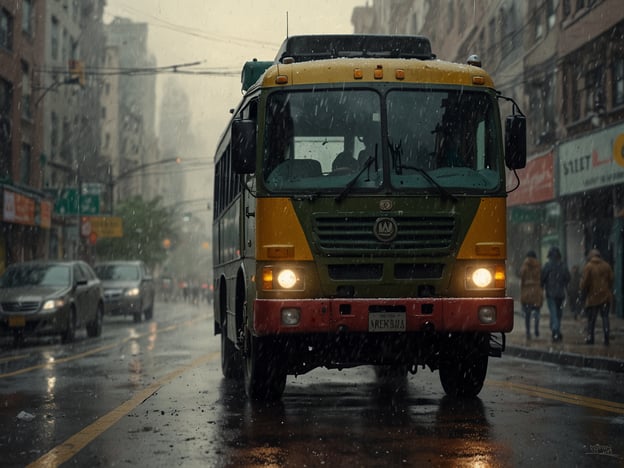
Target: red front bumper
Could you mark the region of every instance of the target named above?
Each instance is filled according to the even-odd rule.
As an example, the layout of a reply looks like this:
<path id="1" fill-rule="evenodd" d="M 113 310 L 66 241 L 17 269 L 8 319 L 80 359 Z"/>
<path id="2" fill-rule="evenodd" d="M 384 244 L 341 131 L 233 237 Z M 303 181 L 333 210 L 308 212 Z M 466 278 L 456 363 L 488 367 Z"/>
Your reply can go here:
<path id="1" fill-rule="evenodd" d="M 253 322 L 255 333 L 259 335 L 308 333 L 369 332 L 369 310 L 405 310 L 405 318 L 406 332 L 416 332 L 425 330 L 433 330 L 437 332 L 510 332 L 513 327 L 513 298 L 461 298 L 385 299 L 317 299 L 295 300 L 256 300 L 253 309 Z M 283 308 L 299 308 L 301 312 L 300 324 L 287 326 L 282 323 L 281 317 Z M 495 311 L 495 320 L 486 324 L 479 320 L 479 309 L 485 306 L 493 307 Z"/>

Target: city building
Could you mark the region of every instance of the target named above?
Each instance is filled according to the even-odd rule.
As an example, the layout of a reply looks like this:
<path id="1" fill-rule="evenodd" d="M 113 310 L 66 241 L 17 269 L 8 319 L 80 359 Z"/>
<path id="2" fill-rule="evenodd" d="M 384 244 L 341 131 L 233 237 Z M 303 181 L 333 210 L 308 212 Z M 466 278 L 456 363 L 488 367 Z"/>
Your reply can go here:
<path id="1" fill-rule="evenodd" d="M 158 143 L 155 136 L 156 94 L 156 59 L 147 49 L 148 27 L 147 23 L 136 23 L 124 18 L 115 18 L 105 26 L 107 49 L 115 48 L 118 68 L 110 70 L 118 72 L 116 111 L 118 117 L 117 152 L 118 161 L 112 160 L 111 184 L 114 188 L 114 202 L 135 195 L 143 195 L 148 188 L 147 172 L 141 169 L 159 161 Z"/>
<path id="2" fill-rule="evenodd" d="M 45 41 L 44 3 L 32 0 L 17 2 L 13 0 L 0 0 L 0 195 L 2 206 L 0 229 L 0 273 L 9 263 L 47 256 L 47 246 L 51 222 L 52 201 L 42 190 L 42 171 L 45 160 L 43 149 L 43 110 L 41 105 L 42 85 L 40 71 L 43 65 L 43 45 Z"/>
<path id="3" fill-rule="evenodd" d="M 62 1 L 35 2 L 44 6 L 44 64 L 40 71 L 41 90 L 37 101 L 43 109 L 43 155 L 45 164 L 42 168 L 44 183 L 43 188 L 56 200 L 49 240 L 49 255 L 53 258 L 77 258 L 83 256 L 84 244 L 80 231 L 80 198 L 88 186 L 93 193 L 84 193 L 99 198 L 99 186 L 102 163 L 99 153 L 100 139 L 99 131 L 100 125 L 99 98 L 102 87 L 98 72 L 103 62 L 103 20 L 104 0 Z"/>

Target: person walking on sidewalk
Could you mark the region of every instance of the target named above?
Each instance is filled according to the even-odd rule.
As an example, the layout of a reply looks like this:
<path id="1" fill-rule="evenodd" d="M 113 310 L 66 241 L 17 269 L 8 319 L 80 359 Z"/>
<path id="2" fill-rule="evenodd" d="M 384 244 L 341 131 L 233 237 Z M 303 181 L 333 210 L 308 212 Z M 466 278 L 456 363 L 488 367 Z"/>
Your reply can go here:
<path id="1" fill-rule="evenodd" d="M 547 256 L 548 260 L 542 269 L 540 285 L 544 288 L 550 319 L 550 326 L 552 334 L 552 340 L 555 342 L 561 341 L 563 337 L 561 333 L 561 321 L 563 310 L 563 305 L 565 298 L 567 286 L 570 280 L 570 274 L 565 264 L 563 263 L 561 253 L 558 247 L 554 246 L 550 248 Z"/>
<path id="2" fill-rule="evenodd" d="M 609 313 L 613 298 L 612 292 L 614 276 L 613 271 L 608 263 L 601 258 L 600 252 L 596 249 L 592 249 L 588 254 L 588 260 L 583 270 L 580 286 L 585 295 L 585 313 L 587 317 L 587 331 L 588 335 L 585 341 L 588 344 L 594 344 L 594 333 L 595 325 L 598 313 L 601 315 L 604 335 L 604 344 L 609 345 Z"/>
<path id="3" fill-rule="evenodd" d="M 535 254 L 532 250 L 527 253 L 520 270 L 521 290 L 520 302 L 524 313 L 527 339 L 531 339 L 531 316 L 533 315 L 535 322 L 535 336 L 539 337 L 539 330 L 540 310 L 543 303 L 543 291 L 540 283 L 541 273 L 541 265 Z"/>

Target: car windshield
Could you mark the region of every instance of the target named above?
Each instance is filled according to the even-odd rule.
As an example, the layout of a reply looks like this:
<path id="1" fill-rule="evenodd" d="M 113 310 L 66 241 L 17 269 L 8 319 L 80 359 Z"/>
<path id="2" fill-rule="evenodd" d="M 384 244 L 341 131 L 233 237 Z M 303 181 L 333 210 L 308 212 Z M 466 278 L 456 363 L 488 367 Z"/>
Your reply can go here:
<path id="1" fill-rule="evenodd" d="M 102 280 L 130 281 L 139 279 L 139 271 L 138 267 L 131 265 L 100 265 L 95 267 L 95 271 L 98 277 Z"/>
<path id="2" fill-rule="evenodd" d="M 0 287 L 5 288 L 36 286 L 69 286 L 70 282 L 70 267 L 63 265 L 48 265 L 23 266 L 10 267 L 0 279 Z"/>

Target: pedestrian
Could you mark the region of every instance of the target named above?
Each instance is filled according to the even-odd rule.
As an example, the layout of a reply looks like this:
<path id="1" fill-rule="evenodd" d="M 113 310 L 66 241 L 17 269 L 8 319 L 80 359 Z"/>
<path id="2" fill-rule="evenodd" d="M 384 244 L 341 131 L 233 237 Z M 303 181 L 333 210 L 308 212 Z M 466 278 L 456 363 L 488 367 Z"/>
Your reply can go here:
<path id="1" fill-rule="evenodd" d="M 581 270 L 578 265 L 573 265 L 571 269 L 570 276 L 571 278 L 567 290 L 570 310 L 576 320 L 583 315 L 583 300 L 580 288 Z"/>
<path id="2" fill-rule="evenodd" d="M 541 265 L 536 255 L 535 251 L 532 250 L 527 252 L 526 256 L 520 269 L 521 291 L 521 295 L 520 299 L 525 318 L 526 336 L 527 340 L 531 338 L 531 316 L 534 316 L 535 326 L 535 336 L 539 337 L 539 330 L 540 310 L 543 303 L 543 291 L 540 283 L 541 275 Z"/>
<path id="3" fill-rule="evenodd" d="M 552 335 L 552 339 L 555 343 L 563 339 L 561 331 L 561 321 L 567 286 L 570 281 L 570 274 L 565 264 L 563 263 L 561 253 L 558 247 L 554 246 L 550 248 L 547 256 L 548 260 L 542 269 L 540 285 L 544 288 L 550 319 L 550 326 Z"/>
<path id="4" fill-rule="evenodd" d="M 585 341 L 588 344 L 594 344 L 594 333 L 595 325 L 598 313 L 601 315 L 604 335 L 604 344 L 609 345 L 609 313 L 613 298 L 613 284 L 614 276 L 612 268 L 606 261 L 601 258 L 600 252 L 596 249 L 592 249 L 588 254 L 588 258 L 582 274 L 580 285 L 581 289 L 585 295 L 585 313 L 587 317 L 587 337 Z"/>

